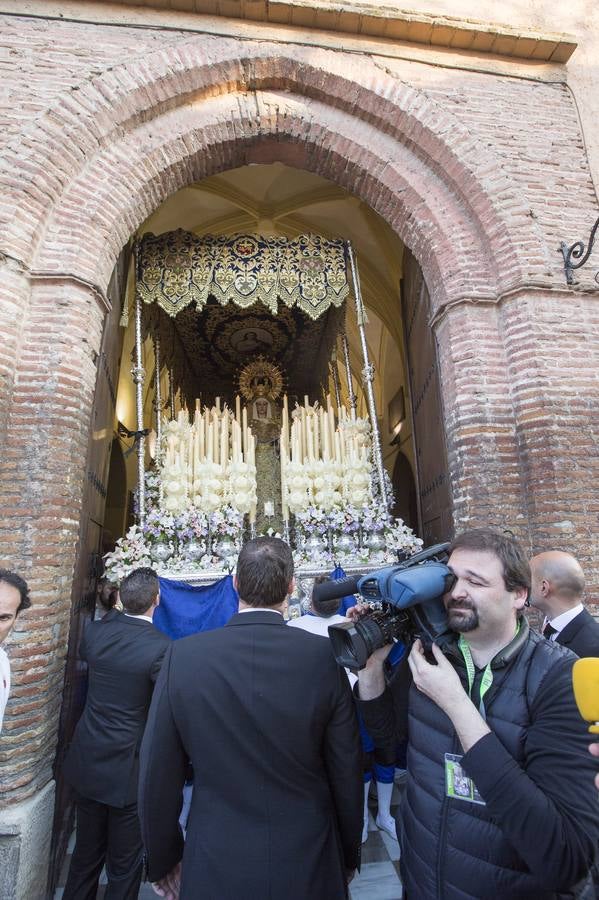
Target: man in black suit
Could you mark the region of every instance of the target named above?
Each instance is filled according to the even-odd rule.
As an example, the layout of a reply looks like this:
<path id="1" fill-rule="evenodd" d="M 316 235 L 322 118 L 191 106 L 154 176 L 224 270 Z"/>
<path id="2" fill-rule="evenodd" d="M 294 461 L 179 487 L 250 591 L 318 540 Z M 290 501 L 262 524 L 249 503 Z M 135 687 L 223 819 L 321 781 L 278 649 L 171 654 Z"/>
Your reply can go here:
<path id="1" fill-rule="evenodd" d="M 110 611 L 102 620 L 89 623 L 82 638 L 79 654 L 89 667 L 89 685 L 85 707 L 65 761 L 64 778 L 78 792 L 76 841 L 63 900 L 95 900 L 100 872 L 105 863 L 108 882 L 104 900 L 133 900 L 137 898 L 141 879 L 143 852 L 137 809 L 137 787 L 139 767 L 139 750 L 155 681 L 170 640 L 153 626 L 152 617 L 159 602 L 159 583 L 155 572 L 149 568 L 138 568 L 122 580 L 119 594 L 125 612 Z"/>
<path id="2" fill-rule="evenodd" d="M 260 538 L 246 542 L 239 556 L 235 584 L 240 599 L 239 611 L 224 628 L 189 637 L 171 644 L 155 691 L 142 746 L 139 809 L 149 875 L 165 896 L 191 900 L 239 900 L 245 898 L 280 900 L 341 900 L 347 896 L 347 885 L 358 865 L 362 830 L 362 766 L 357 723 L 347 676 L 335 663 L 328 640 L 286 626 L 283 615 L 287 596 L 293 587 L 293 560 L 289 546 L 276 538 Z M 194 769 L 194 790 L 184 845 L 178 822 L 182 790 L 188 759 Z"/>
<path id="3" fill-rule="evenodd" d="M 599 656 L 599 624 L 582 604 L 585 583 L 583 570 L 573 555 L 562 551 L 549 551 L 538 554 L 531 561 L 531 603 L 546 616 L 542 631 L 545 637 L 569 648 L 580 657 Z"/>

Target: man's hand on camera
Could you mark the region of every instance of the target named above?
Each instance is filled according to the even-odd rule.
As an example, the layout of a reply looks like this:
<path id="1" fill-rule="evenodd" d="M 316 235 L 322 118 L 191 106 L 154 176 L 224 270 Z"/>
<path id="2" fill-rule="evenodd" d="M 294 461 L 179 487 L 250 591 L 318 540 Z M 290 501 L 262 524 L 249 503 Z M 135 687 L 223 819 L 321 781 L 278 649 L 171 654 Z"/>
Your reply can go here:
<path id="1" fill-rule="evenodd" d="M 417 688 L 441 708 L 451 720 L 465 752 L 490 731 L 486 723 L 466 693 L 456 671 L 437 645 L 432 644 L 432 651 L 436 661 L 436 665 L 429 663 L 425 656 L 422 642 L 418 638 L 414 643 L 408 659 L 414 682 Z"/>
<path id="2" fill-rule="evenodd" d="M 589 751 L 594 757 L 599 757 L 599 742 L 594 742 L 589 745 Z M 599 773 L 595 777 L 595 786 L 599 791 Z"/>
<path id="3" fill-rule="evenodd" d="M 450 709 L 460 702 L 467 698 L 457 672 L 437 646 L 433 644 L 432 651 L 436 661 L 436 665 L 429 662 L 426 658 L 421 639 L 416 639 L 409 655 L 408 661 L 416 687 L 433 701 L 444 711 L 448 714 Z"/>

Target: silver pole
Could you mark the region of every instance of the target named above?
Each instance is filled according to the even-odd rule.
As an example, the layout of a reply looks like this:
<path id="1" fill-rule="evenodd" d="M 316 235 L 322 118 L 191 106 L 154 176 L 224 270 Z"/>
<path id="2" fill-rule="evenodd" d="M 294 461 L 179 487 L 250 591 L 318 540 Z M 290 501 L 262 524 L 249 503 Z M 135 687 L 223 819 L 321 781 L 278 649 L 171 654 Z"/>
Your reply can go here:
<path id="1" fill-rule="evenodd" d="M 174 377 L 173 369 L 172 366 L 169 370 L 169 382 L 170 404 L 170 415 L 171 421 L 175 419 L 175 400 Z"/>
<path id="2" fill-rule="evenodd" d="M 343 332 L 342 337 L 342 341 L 347 384 L 348 388 L 348 395 L 351 409 L 353 409 L 355 413 L 357 409 L 357 397 L 353 391 L 353 385 L 350 362 L 349 347 L 346 333 Z"/>
<path id="3" fill-rule="evenodd" d="M 367 401 L 372 430 L 373 448 L 378 477 L 381 500 L 385 510 L 387 510 L 387 489 L 382 452 L 382 446 L 373 387 L 374 375 L 375 371 L 374 366 L 370 363 L 365 331 L 365 314 L 355 259 L 351 242 L 347 240 L 346 247 L 351 269 L 357 320 L 363 356 L 364 366 L 362 374 L 366 390 Z"/>
<path id="4" fill-rule="evenodd" d="M 339 374 L 337 362 L 337 351 L 335 347 L 333 351 L 330 364 L 336 400 L 336 404 L 339 410 L 341 406 L 341 395 Z"/>
<path id="5" fill-rule="evenodd" d="M 136 428 L 138 432 L 142 432 L 144 427 L 143 418 L 143 389 L 145 373 L 142 362 L 141 299 L 137 289 L 138 259 L 139 249 L 136 241 L 134 248 L 135 269 L 136 275 L 135 298 L 135 364 L 130 371 L 135 385 L 136 401 Z M 139 524 L 143 527 L 145 519 L 145 437 L 139 434 L 137 443 L 138 463 L 138 514 Z"/>
<path id="6" fill-rule="evenodd" d="M 156 427 L 156 445 L 155 460 L 158 467 L 161 458 L 162 440 L 162 401 L 160 375 L 161 369 L 161 359 L 160 336 L 155 336 L 154 341 L 155 369 L 155 405 Z"/>

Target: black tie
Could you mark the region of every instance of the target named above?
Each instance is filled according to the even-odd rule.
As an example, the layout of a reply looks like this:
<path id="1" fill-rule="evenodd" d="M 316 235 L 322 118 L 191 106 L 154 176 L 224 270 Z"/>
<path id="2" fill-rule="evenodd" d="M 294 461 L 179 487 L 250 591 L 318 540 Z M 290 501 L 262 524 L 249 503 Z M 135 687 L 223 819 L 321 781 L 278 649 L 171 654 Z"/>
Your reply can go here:
<path id="1" fill-rule="evenodd" d="M 543 630 L 543 635 L 546 639 L 550 639 L 552 635 L 557 633 L 557 629 L 552 626 L 548 621 Z"/>

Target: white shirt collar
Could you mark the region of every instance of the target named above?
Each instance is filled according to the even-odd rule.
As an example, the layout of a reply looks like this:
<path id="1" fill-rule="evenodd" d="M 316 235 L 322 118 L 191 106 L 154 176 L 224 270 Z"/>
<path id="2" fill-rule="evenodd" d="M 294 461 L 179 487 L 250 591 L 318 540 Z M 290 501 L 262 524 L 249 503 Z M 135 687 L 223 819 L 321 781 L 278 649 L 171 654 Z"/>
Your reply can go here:
<path id="1" fill-rule="evenodd" d="M 577 616 L 582 612 L 584 608 L 582 603 L 581 603 L 571 609 L 564 612 L 552 619 L 548 619 L 551 626 L 556 629 L 556 633 L 560 632 Z"/>
<path id="2" fill-rule="evenodd" d="M 131 618 L 140 619 L 147 621 L 153 624 L 153 618 L 149 616 L 143 615 L 136 615 L 125 613 L 124 614 L 124 615 Z"/>
<path id="3" fill-rule="evenodd" d="M 246 607 L 237 611 L 240 613 L 246 613 L 250 612 L 263 611 L 274 612 L 282 616 L 284 615 L 279 610 L 274 608 L 258 607 Z"/>

